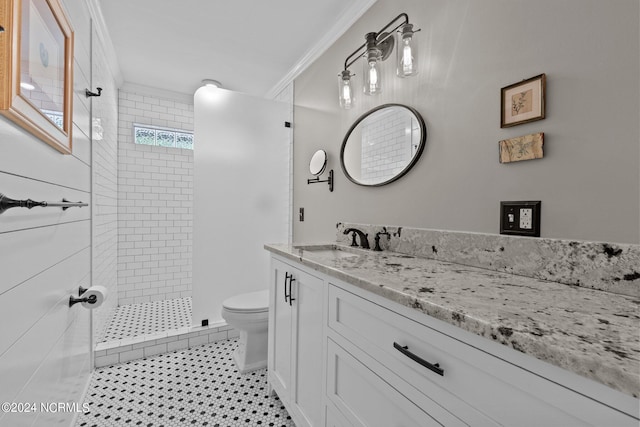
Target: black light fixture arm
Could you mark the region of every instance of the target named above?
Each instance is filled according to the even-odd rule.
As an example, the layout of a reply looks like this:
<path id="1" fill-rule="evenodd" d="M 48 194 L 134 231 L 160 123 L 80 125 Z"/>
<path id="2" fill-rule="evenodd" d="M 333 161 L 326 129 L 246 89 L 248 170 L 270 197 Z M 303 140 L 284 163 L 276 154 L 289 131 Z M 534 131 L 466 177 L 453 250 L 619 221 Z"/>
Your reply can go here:
<path id="1" fill-rule="evenodd" d="M 393 35 L 394 32 L 402 26 L 409 23 L 409 19 L 407 13 L 401 13 L 376 33 L 376 42 L 381 43 L 383 42 Z M 363 55 L 366 50 L 362 50 L 366 47 L 367 43 L 362 44 L 362 45 L 346 58 L 345 63 L 344 69 L 346 70 L 352 65 Z M 402 22 L 396 26 L 390 31 L 387 33 L 384 32 L 395 23 L 399 18 L 404 18 Z M 383 38 L 378 39 L 381 35 Z"/>

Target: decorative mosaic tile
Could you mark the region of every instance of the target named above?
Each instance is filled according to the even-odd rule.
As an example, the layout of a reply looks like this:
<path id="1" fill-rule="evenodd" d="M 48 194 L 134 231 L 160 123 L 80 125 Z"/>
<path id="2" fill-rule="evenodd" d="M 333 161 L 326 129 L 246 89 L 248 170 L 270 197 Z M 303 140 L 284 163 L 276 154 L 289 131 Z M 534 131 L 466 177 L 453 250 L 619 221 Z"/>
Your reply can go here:
<path id="1" fill-rule="evenodd" d="M 118 306 L 109 322 L 101 342 L 117 340 L 171 330 L 191 326 L 191 320 L 192 306 L 190 297 Z"/>
<path id="2" fill-rule="evenodd" d="M 174 427 L 187 426 L 233 427 L 261 426 L 296 427 L 278 397 L 268 393 L 266 368 L 243 374 L 239 373 L 231 356 L 238 343 L 235 339 L 222 341 L 189 349 L 120 364 L 94 370 L 85 400 L 89 405 L 89 412 L 78 416 L 76 427 L 108 427 L 119 426 Z"/>

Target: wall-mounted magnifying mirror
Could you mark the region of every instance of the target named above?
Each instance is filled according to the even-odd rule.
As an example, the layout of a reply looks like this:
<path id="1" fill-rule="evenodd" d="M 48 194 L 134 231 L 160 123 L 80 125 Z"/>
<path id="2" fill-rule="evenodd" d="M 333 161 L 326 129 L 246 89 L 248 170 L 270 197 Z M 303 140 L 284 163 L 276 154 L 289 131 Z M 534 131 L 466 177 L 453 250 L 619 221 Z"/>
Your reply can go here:
<path id="1" fill-rule="evenodd" d="M 330 170 L 328 179 L 324 180 L 320 180 L 320 176 L 324 173 L 327 163 L 327 153 L 323 150 L 317 150 L 313 155 L 310 161 L 309 169 L 311 174 L 315 176 L 315 178 L 306 180 L 308 184 L 317 183 L 327 182 L 329 186 L 330 192 L 333 192 L 333 170 Z"/>
<path id="2" fill-rule="evenodd" d="M 407 173 L 417 162 L 425 146 L 427 134 L 424 120 L 416 110 L 410 107 L 399 104 L 385 104 L 371 110 L 358 118 L 348 131 L 343 141 L 340 157 L 342 169 L 349 180 L 359 185 L 368 186 L 380 186 L 393 182 Z"/>
<path id="3" fill-rule="evenodd" d="M 314 153 L 311 159 L 310 164 L 310 173 L 315 176 L 321 175 L 324 171 L 326 167 L 327 161 L 327 153 L 323 150 L 319 150 Z"/>

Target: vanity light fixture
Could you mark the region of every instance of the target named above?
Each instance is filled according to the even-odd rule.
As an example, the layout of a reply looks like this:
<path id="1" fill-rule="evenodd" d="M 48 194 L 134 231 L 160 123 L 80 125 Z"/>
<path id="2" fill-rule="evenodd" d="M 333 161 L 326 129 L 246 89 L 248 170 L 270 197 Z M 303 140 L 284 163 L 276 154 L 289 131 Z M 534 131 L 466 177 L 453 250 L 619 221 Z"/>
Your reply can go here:
<path id="1" fill-rule="evenodd" d="M 345 109 L 350 109 L 353 105 L 354 101 L 353 90 L 351 79 L 352 75 L 349 70 L 345 69 L 345 70 L 341 72 L 339 80 L 339 98 L 341 107 Z"/>
<path id="2" fill-rule="evenodd" d="M 341 107 L 347 109 L 351 108 L 354 101 L 351 77 L 355 76 L 350 72 L 349 67 L 361 58 L 365 58 L 363 69 L 364 79 L 363 92 L 368 95 L 374 95 L 382 92 L 382 74 L 381 63 L 389 57 L 393 50 L 396 39 L 395 32 L 399 32 L 397 54 L 397 75 L 403 77 L 416 75 L 418 71 L 418 61 L 417 48 L 414 34 L 421 29 L 414 30 L 406 13 L 402 13 L 377 32 L 370 32 L 365 35 L 365 43 L 346 58 L 344 69 L 339 75 L 339 99 Z M 388 32 L 386 31 L 401 19 L 403 21 Z"/>

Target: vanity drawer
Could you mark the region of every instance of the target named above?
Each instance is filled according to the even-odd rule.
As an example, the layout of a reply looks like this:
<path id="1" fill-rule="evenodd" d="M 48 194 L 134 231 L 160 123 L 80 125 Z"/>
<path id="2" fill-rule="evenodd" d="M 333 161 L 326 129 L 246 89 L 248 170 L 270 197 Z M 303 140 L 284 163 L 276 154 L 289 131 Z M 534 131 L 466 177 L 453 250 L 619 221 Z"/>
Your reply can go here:
<path id="1" fill-rule="evenodd" d="M 328 339 L 327 358 L 327 395 L 330 403 L 336 406 L 348 421 L 348 425 L 355 427 L 410 427 L 419 426 L 426 427 L 446 425 L 451 426 L 466 426 L 462 422 L 431 401 L 430 407 L 425 410 L 408 399 L 374 372 L 377 370 L 368 363 L 364 364 L 361 356 L 355 357 L 331 339 Z M 429 409 L 433 411 L 431 415 L 427 413 Z"/>
<path id="2" fill-rule="evenodd" d="M 597 425 L 630 425 L 631 419 L 593 400 L 470 345 L 455 337 L 435 329 L 437 322 L 421 323 L 375 303 L 331 283 L 328 290 L 328 325 L 330 329 L 398 376 L 403 383 L 396 388 L 406 396 L 411 388 L 424 394 L 470 425 L 511 425 L 528 426 L 553 425 L 574 426 Z M 426 368 L 419 360 L 438 367 Z M 436 372 L 440 368 L 442 375 Z"/>
<path id="3" fill-rule="evenodd" d="M 325 427 L 353 427 L 335 407 L 335 405 L 330 401 L 326 401 Z"/>

